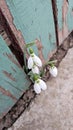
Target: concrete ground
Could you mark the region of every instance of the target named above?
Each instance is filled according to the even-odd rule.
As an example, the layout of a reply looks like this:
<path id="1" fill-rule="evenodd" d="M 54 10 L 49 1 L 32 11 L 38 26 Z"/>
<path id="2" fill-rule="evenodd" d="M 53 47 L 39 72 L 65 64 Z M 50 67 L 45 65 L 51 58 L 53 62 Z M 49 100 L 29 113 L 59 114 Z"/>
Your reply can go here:
<path id="1" fill-rule="evenodd" d="M 55 78 L 50 78 L 50 79 L 47 83 L 48 89 L 45 91 L 44 91 L 34 99 L 30 106 L 20 117 L 14 124 L 12 127 L 7 130 L 73 130 L 73 49 L 70 49 L 67 54 L 65 58 L 62 61 L 58 69 L 58 76 Z"/>

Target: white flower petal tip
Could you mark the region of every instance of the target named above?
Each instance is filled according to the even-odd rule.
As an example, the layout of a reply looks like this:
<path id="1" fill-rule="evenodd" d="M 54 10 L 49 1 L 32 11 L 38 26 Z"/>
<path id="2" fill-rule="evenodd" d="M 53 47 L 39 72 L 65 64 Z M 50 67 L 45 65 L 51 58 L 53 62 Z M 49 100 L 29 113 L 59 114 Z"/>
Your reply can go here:
<path id="1" fill-rule="evenodd" d="M 47 85 L 46 84 L 43 80 L 39 79 L 39 84 L 42 90 L 46 90 L 47 89 Z"/>
<path id="2" fill-rule="evenodd" d="M 39 68 L 37 66 L 33 66 L 32 70 L 33 74 L 39 74 L 40 72 L 39 73 Z"/>
<path id="3" fill-rule="evenodd" d="M 30 56 L 28 60 L 28 69 L 32 69 L 33 65 L 34 64 L 31 56 Z"/>
<path id="4" fill-rule="evenodd" d="M 40 58 L 34 54 L 33 58 L 32 56 L 34 62 L 38 67 L 42 67 L 42 62 Z"/>
<path id="5" fill-rule="evenodd" d="M 39 84 L 37 83 L 35 83 L 34 86 L 34 90 L 36 94 L 40 94 L 41 93 L 41 89 Z"/>
<path id="6" fill-rule="evenodd" d="M 58 75 L 58 70 L 55 66 L 51 68 L 50 69 L 49 71 L 52 76 L 55 77 Z"/>

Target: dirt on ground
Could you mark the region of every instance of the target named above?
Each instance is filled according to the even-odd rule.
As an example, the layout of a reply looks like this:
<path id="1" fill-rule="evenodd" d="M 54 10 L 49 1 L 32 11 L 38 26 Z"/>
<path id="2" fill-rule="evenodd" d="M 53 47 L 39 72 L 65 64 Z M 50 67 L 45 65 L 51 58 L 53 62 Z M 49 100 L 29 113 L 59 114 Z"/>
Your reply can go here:
<path id="1" fill-rule="evenodd" d="M 71 49 L 70 49 L 65 57 L 62 61 L 58 69 L 58 76 L 55 78 L 50 77 L 50 80 L 48 81 L 47 82 L 48 89 L 46 91 L 42 91 L 42 93 L 41 94 L 36 96 L 36 97 L 32 102 L 30 105 L 13 125 L 12 127 L 7 130 L 73 130 L 73 48 Z"/>

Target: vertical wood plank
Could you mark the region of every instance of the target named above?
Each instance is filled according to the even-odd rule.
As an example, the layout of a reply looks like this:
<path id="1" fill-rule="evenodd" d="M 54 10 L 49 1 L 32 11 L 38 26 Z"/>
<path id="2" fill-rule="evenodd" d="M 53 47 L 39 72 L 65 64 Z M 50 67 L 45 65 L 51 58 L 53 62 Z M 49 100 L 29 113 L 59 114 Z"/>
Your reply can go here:
<path id="1" fill-rule="evenodd" d="M 51 0 L 42 1 L 40 0 L 32 0 L 28 1 L 26 0 L 22 0 L 22 3 L 21 0 L 6 0 L 8 6 L 13 17 L 14 21 L 13 20 L 15 27 L 16 25 L 16 28 L 22 32 L 24 38 L 26 43 L 28 43 L 36 39 L 38 39 L 39 43 L 36 43 L 36 46 L 33 47 L 36 53 L 39 54 L 40 57 L 42 57 L 42 60 L 47 59 L 49 54 L 49 52 L 50 52 L 56 48 L 56 40 L 55 31 L 53 15 Z M 39 44 L 39 48 L 38 46 Z"/>
<path id="2" fill-rule="evenodd" d="M 56 37 L 56 39 L 57 49 L 59 45 L 58 32 L 58 24 L 57 13 L 57 9 L 56 0 L 54 1 L 55 0 L 51 0 L 52 2 L 52 6 L 54 19 L 55 29 Z"/>
<path id="3" fill-rule="evenodd" d="M 28 89 L 31 83 L 18 62 L 15 57 L 11 52 L 7 46 L 5 42 L 1 36 L 0 37 L 0 120 L 17 101 L 23 93 L 24 92 Z"/>
<path id="4" fill-rule="evenodd" d="M 5 7 L 3 3 L 3 6 L 2 7 L 4 8 L 4 12 L 2 9 L 0 9 L 0 19 L 1 17 L 0 25 L 0 29 L 3 28 L 1 34 L 4 39 L 11 50 L 16 57 L 19 62 L 21 65 L 22 67 L 24 64 L 24 60 L 23 56 L 24 44 L 23 47 L 23 51 L 21 48 L 22 44 L 21 46 L 22 42 L 20 45 L 19 39 L 21 38 L 17 37 L 19 36 L 15 34 L 18 34 L 18 30 L 17 32 L 15 28 L 14 27 L 14 26 L 12 22 L 8 22 L 7 18 L 9 17 L 6 17 L 6 13 L 4 15 L 5 9 L 8 15 L 7 16 L 9 16 L 8 11 Z M 1 7 L 1 3 L 0 2 L 0 7 Z M 4 0 L 2 1 L 4 2 Z M 10 18 L 9 19 L 10 21 Z"/>
<path id="5" fill-rule="evenodd" d="M 73 0 L 57 0 L 57 4 L 58 14 L 58 31 L 59 43 L 62 43 L 64 39 L 68 36 L 71 31 L 73 31 Z"/>

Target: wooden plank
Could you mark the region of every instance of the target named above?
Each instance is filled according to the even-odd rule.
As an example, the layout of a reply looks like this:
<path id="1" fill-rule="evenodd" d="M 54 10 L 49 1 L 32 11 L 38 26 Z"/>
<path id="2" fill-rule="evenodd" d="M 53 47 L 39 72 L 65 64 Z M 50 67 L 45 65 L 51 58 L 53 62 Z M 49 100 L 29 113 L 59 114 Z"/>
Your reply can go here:
<path id="1" fill-rule="evenodd" d="M 31 82 L 29 80 L 27 76 L 24 72 L 20 65 L 13 54 L 11 52 L 7 46 L 5 42 L 1 36 L 0 37 L 0 119 L 7 113 L 10 108 L 11 110 L 11 108 L 17 101 L 20 97 L 26 90 L 30 86 Z"/>
<path id="2" fill-rule="evenodd" d="M 21 0 L 6 0 L 6 2 L 11 13 L 13 17 L 13 22 L 17 29 L 21 31 L 25 40 L 26 43 L 30 42 L 36 39 L 37 39 L 36 44 L 37 45 L 33 47 L 36 53 L 40 55 L 38 56 L 41 57 L 42 61 L 43 61 L 48 58 L 49 52 L 50 52 L 56 48 L 56 42 L 55 31 L 53 15 L 51 0 L 47 1 L 49 0 L 44 1 L 38 0 L 37 1 L 35 0 L 26 1 L 28 0 L 22 0 L 22 3 Z"/>
<path id="3" fill-rule="evenodd" d="M 14 54 L 21 65 L 22 67 L 24 64 L 23 52 L 21 48 L 21 44 L 19 44 L 18 40 L 19 42 L 19 39 L 18 35 L 15 34 L 17 34 L 13 27 L 15 27 L 11 25 L 13 25 L 12 22 L 10 22 L 8 23 L 6 16 L 5 18 L 6 14 L 5 16 L 3 11 L 2 13 L 3 10 L 0 8 L 0 28 L 3 28 L 3 32 L 0 32 L 7 44 L 13 53 Z M 6 7 L 5 9 L 4 7 L 6 6 L 3 6 L 5 12 Z M 23 45 L 23 49 L 24 51 L 24 47 Z M 17 35 L 18 38 L 16 38 Z M 1 2 L 0 5 L 1 7 Z M 7 15 L 7 17 L 8 16 L 10 15 Z M 6 11 L 7 13 L 7 10 Z"/>
<path id="4" fill-rule="evenodd" d="M 11 42 L 6 32 L 1 24 L 0 25 L 0 34 L 6 42 L 6 43 L 9 47 L 11 44 Z"/>
<path id="5" fill-rule="evenodd" d="M 58 14 L 58 31 L 59 43 L 62 43 L 64 39 L 68 36 L 73 29 L 73 0 L 57 0 L 57 4 Z"/>
<path id="6" fill-rule="evenodd" d="M 57 8 L 56 1 L 55 0 L 51 0 L 52 4 L 53 13 L 54 19 L 55 29 L 56 39 L 57 49 L 59 47 L 59 43 L 58 34 L 58 25 L 57 12 Z"/>
<path id="7" fill-rule="evenodd" d="M 1 19 L 0 24 L 1 22 L 3 26 L 8 35 L 11 36 L 12 34 L 12 37 L 11 42 L 13 38 L 14 42 L 16 41 L 16 42 L 20 47 L 23 52 L 24 50 L 24 42 L 23 37 L 20 31 L 16 29 L 15 25 L 13 23 L 13 18 L 6 4 L 6 1 L 4 0 L 0 0 L 0 21 Z M 11 38 L 11 37 L 10 36 L 10 38 Z"/>

